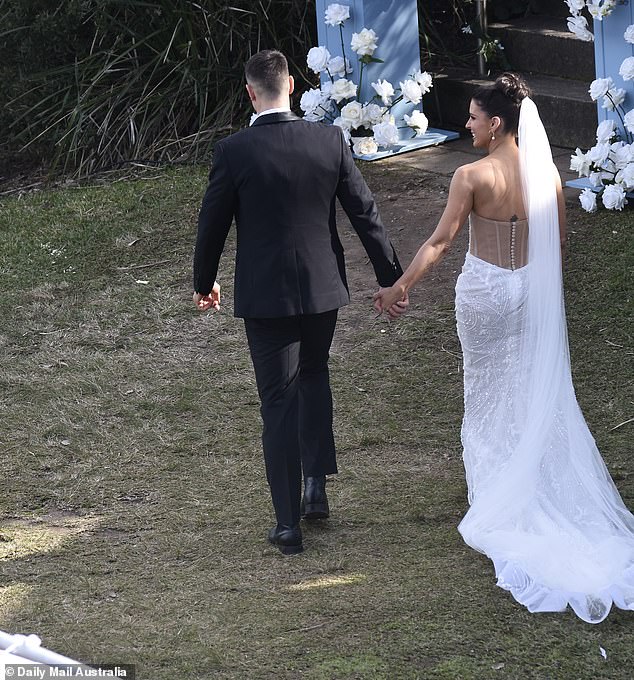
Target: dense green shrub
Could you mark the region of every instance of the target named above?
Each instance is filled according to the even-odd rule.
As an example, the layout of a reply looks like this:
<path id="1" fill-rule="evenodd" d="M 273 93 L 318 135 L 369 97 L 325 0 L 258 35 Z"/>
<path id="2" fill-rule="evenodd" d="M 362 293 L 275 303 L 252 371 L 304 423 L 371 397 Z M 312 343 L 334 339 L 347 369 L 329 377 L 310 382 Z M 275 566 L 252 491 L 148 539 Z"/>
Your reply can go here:
<path id="1" fill-rule="evenodd" d="M 46 0 L 0 1 L 1 120 L 0 143 L 5 160 L 19 149 L 31 159 L 46 158 L 53 169 L 86 173 L 132 160 L 170 161 L 195 159 L 208 153 L 213 137 L 244 121 L 247 106 L 241 85 L 243 64 L 251 54 L 265 47 L 279 47 L 292 57 L 302 60 L 315 32 L 315 5 L 305 0 L 235 0 L 229 4 L 215 0 L 72 0 L 57 2 Z"/>

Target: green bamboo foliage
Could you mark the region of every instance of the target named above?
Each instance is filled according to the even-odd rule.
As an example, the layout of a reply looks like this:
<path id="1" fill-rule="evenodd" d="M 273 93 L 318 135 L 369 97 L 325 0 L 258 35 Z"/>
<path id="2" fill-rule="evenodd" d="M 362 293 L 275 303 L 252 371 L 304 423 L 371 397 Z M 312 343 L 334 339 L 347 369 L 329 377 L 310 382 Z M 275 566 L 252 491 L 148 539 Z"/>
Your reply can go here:
<path id="1" fill-rule="evenodd" d="M 242 85 L 244 61 L 261 48 L 279 47 L 302 69 L 306 46 L 312 43 L 315 26 L 315 5 L 304 0 L 236 0 L 231 4 L 210 0 L 74 0 L 53 3 L 42 0 L 24 0 L 21 18 L 6 7 L 17 3 L 0 2 L 0 27 L 14 24 L 0 35 L 0 54 L 20 45 L 24 51 L 24 36 L 39 34 L 51 43 L 52 58 L 38 64 L 43 45 L 31 44 L 32 54 L 20 55 L 40 69 L 22 74 L 21 86 L 8 93 L 0 91 L 7 99 L 1 144 L 6 148 L 20 148 L 22 152 L 50 157 L 53 170 L 85 175 L 132 161 L 157 162 L 193 161 L 208 157 L 213 140 L 245 122 L 248 108 Z M 60 15 L 73 16 L 65 26 Z M 15 25 L 19 18 L 31 24 Z M 70 43 L 60 45 L 59 38 Z"/>

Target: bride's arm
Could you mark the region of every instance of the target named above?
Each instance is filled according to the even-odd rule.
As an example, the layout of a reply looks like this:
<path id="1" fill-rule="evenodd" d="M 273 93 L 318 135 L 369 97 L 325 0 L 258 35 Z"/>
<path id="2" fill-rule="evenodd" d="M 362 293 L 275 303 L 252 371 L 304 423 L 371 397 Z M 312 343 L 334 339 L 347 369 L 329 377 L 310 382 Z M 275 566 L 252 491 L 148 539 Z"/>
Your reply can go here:
<path id="1" fill-rule="evenodd" d="M 375 302 L 374 306 L 379 311 L 387 310 L 396 302 L 405 298 L 409 291 L 428 271 L 432 267 L 441 260 L 465 222 L 473 206 L 473 177 L 474 169 L 468 166 L 462 166 L 456 170 L 451 182 L 447 204 L 436 228 L 430 237 L 423 244 L 404 273 L 395 283 L 392 287 L 380 290 L 374 297 Z"/>

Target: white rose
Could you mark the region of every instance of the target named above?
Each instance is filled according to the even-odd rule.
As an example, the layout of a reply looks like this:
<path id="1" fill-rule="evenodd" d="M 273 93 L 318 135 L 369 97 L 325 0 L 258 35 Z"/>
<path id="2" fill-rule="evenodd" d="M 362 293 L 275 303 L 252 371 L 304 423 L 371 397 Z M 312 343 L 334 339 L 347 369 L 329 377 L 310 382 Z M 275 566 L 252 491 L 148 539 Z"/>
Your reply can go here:
<path id="1" fill-rule="evenodd" d="M 378 37 L 374 31 L 375 30 L 363 28 L 359 33 L 352 33 L 351 49 L 360 56 L 371 56 L 377 48 Z"/>
<path id="2" fill-rule="evenodd" d="M 414 75 L 413 79 L 417 82 L 421 89 L 423 95 L 430 91 L 432 84 L 432 76 L 427 72 L 421 72 L 419 69 Z"/>
<path id="3" fill-rule="evenodd" d="M 625 89 L 619 88 L 611 88 L 606 94 L 603 99 L 602 108 L 609 110 L 613 110 L 624 102 L 626 95 Z"/>
<path id="4" fill-rule="evenodd" d="M 612 144 L 611 151 L 611 157 L 617 169 L 621 170 L 625 168 L 628 164 L 634 160 L 634 155 L 632 145 L 629 145 L 624 142 L 619 142 Z"/>
<path id="5" fill-rule="evenodd" d="M 317 47 L 314 47 L 310 49 L 307 55 L 307 66 L 316 74 L 320 73 L 326 69 L 331 56 L 326 47 L 321 46 Z"/>
<path id="6" fill-rule="evenodd" d="M 590 171 L 590 160 L 586 154 L 582 153 L 580 149 L 577 147 L 575 154 L 571 156 L 570 169 L 578 172 L 579 177 L 588 175 Z"/>
<path id="7" fill-rule="evenodd" d="M 580 39 L 584 41 L 594 41 L 594 36 L 587 28 L 587 21 L 585 17 L 581 16 L 568 17 L 567 23 L 568 29 L 576 35 Z"/>
<path id="8" fill-rule="evenodd" d="M 376 143 L 380 146 L 391 146 L 399 142 L 399 138 L 398 129 L 394 123 L 386 121 L 378 124 L 373 127 L 374 136 Z"/>
<path id="9" fill-rule="evenodd" d="M 626 202 L 626 194 L 622 186 L 618 184 L 613 184 L 606 187 L 603 192 L 602 199 L 604 205 L 607 209 L 614 210 L 622 210 Z"/>
<path id="10" fill-rule="evenodd" d="M 624 117 L 624 123 L 629 132 L 634 133 L 634 109 L 631 109 Z"/>
<path id="11" fill-rule="evenodd" d="M 327 25 L 334 26 L 343 24 L 346 20 L 350 18 L 350 10 L 349 6 L 348 6 L 335 3 L 328 5 L 325 11 L 325 22 Z"/>
<path id="12" fill-rule="evenodd" d="M 630 24 L 627 28 L 624 34 L 624 38 L 627 43 L 634 44 L 634 24 Z"/>
<path id="13" fill-rule="evenodd" d="M 365 155 L 374 154 L 378 152 L 378 146 L 373 137 L 361 137 L 356 140 L 353 144 L 353 150 L 355 154 L 360 155 Z"/>
<path id="14" fill-rule="evenodd" d="M 587 156 L 595 165 L 600 166 L 607 160 L 610 149 L 610 145 L 606 142 L 597 144 L 593 147 L 587 152 Z"/>
<path id="15" fill-rule="evenodd" d="M 409 79 L 403 82 L 400 82 L 400 87 L 404 100 L 416 105 L 421 101 L 423 92 L 422 94 L 421 86 L 414 80 Z"/>
<path id="16" fill-rule="evenodd" d="M 381 122 L 385 109 L 379 105 L 372 103 L 370 103 L 363 106 L 363 115 L 362 113 L 363 124 L 369 127 L 378 123 Z"/>
<path id="17" fill-rule="evenodd" d="M 326 104 L 327 98 L 321 90 L 317 89 L 312 89 L 303 93 L 300 102 L 300 107 L 304 113 L 307 120 L 314 121 L 318 121 L 323 119 L 326 113 L 326 107 L 322 105 Z"/>
<path id="18" fill-rule="evenodd" d="M 583 209 L 591 213 L 596 212 L 597 208 L 597 204 L 596 195 L 591 189 L 587 188 L 581 192 L 579 196 L 579 200 Z"/>
<path id="19" fill-rule="evenodd" d="M 361 125 L 363 121 L 363 106 L 357 101 L 352 101 L 344 106 L 341 110 L 341 117 L 348 122 L 350 128 L 355 129 Z"/>
<path id="20" fill-rule="evenodd" d="M 598 172 L 591 172 L 588 178 L 591 186 L 593 187 L 597 187 L 602 186 L 602 173 Z"/>
<path id="21" fill-rule="evenodd" d="M 346 72 L 350 73 L 352 70 L 349 61 L 339 56 L 337 56 L 330 59 L 327 65 L 327 69 L 329 73 L 333 76 L 345 76 Z"/>
<path id="22" fill-rule="evenodd" d="M 617 182 L 621 183 L 625 186 L 628 191 L 634 189 L 634 162 L 631 162 L 618 172 L 615 178 Z"/>
<path id="23" fill-rule="evenodd" d="M 333 125 L 340 127 L 342 129 L 345 139 L 348 144 L 350 143 L 351 139 L 350 129 L 347 121 L 345 121 L 342 117 L 338 117 L 333 121 Z"/>
<path id="24" fill-rule="evenodd" d="M 601 97 L 605 96 L 610 89 L 614 87 L 614 83 L 611 77 L 606 78 L 600 78 L 593 81 L 590 86 L 589 92 L 591 97 L 594 102 Z"/>
<path id="25" fill-rule="evenodd" d="M 603 121 L 598 125 L 596 133 L 597 141 L 601 143 L 609 141 L 614 135 L 616 126 L 615 121 L 611 119 L 608 119 Z"/>
<path id="26" fill-rule="evenodd" d="M 404 114 L 404 119 L 407 125 L 415 129 L 416 131 L 416 136 L 419 137 L 424 135 L 428 127 L 428 120 L 422 111 L 418 110 L 414 110 L 411 115 Z"/>
<path id="27" fill-rule="evenodd" d="M 634 80 L 634 56 L 630 56 L 625 59 L 622 63 L 619 70 L 619 74 L 625 81 Z"/>
<path id="28" fill-rule="evenodd" d="M 346 99 L 350 99 L 355 97 L 357 92 L 357 86 L 351 81 L 343 78 L 335 81 L 332 86 L 330 93 L 330 96 L 338 103 Z"/>
<path id="29" fill-rule="evenodd" d="M 383 104 L 387 106 L 391 103 L 391 99 L 394 94 L 394 89 L 392 84 L 388 80 L 379 80 L 375 83 L 371 83 L 373 88 L 382 100 Z"/>
<path id="30" fill-rule="evenodd" d="M 575 16 L 582 10 L 584 9 L 585 5 L 585 0 L 566 0 L 566 4 L 567 4 L 572 15 Z"/>

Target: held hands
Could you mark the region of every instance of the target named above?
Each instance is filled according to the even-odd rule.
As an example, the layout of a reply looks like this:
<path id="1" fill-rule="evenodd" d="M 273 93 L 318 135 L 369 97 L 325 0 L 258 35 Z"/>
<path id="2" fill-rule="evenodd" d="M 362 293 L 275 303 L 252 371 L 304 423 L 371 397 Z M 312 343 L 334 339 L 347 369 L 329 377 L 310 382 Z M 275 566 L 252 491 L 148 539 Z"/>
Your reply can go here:
<path id="1" fill-rule="evenodd" d="M 380 314 L 386 312 L 391 319 L 396 319 L 406 312 L 409 302 L 408 294 L 395 286 L 385 288 L 379 288 L 378 292 L 373 296 L 375 310 Z"/>
<path id="2" fill-rule="evenodd" d="M 211 292 L 206 295 L 201 295 L 200 293 L 194 292 L 193 297 L 193 301 L 199 310 L 204 311 L 211 309 L 218 311 L 220 308 L 220 285 L 215 281 Z"/>

